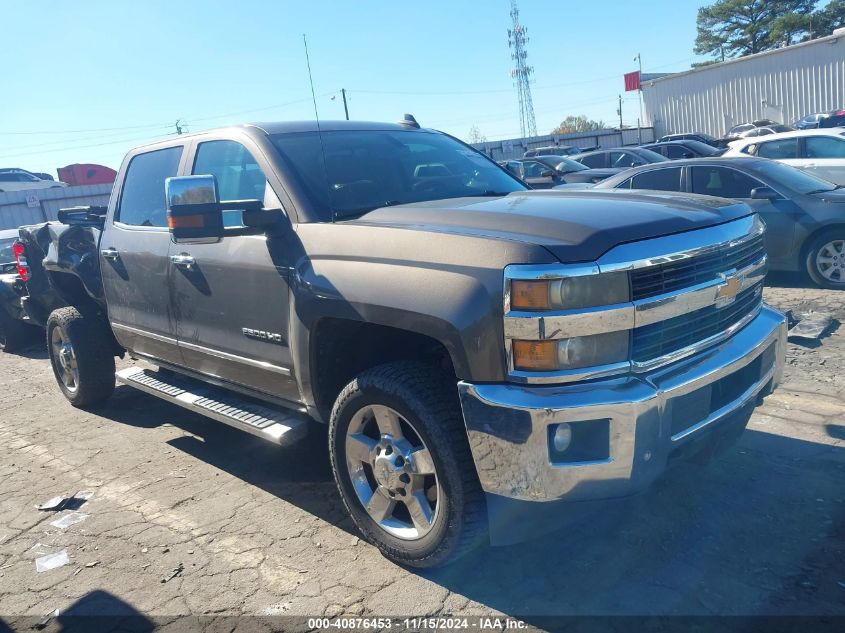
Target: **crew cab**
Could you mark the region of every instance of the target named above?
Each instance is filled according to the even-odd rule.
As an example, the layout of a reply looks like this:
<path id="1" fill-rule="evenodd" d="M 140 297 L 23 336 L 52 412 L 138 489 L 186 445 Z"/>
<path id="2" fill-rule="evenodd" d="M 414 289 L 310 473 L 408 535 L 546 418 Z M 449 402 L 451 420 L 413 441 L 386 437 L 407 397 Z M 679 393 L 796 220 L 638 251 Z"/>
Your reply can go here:
<path id="1" fill-rule="evenodd" d="M 107 399 L 115 387 L 115 357 L 127 355 L 139 362 L 116 371 L 117 381 L 283 446 L 298 442 L 312 421 L 328 424 L 328 449 L 341 499 L 365 538 L 398 563 L 421 567 L 446 564 L 488 538 L 494 544 L 513 542 L 547 529 L 577 501 L 620 498 L 644 490 L 677 458 L 708 454 L 730 444 L 744 428 L 754 407 L 781 380 L 786 332 L 784 316 L 761 302 L 766 263 L 760 219 L 743 203 L 688 194 L 533 191 L 488 158 L 447 134 L 421 128 L 408 116 L 401 124 L 342 122 L 253 124 L 180 136 L 129 151 L 120 169 L 108 207 L 64 210 L 61 221 L 22 228 L 35 288 L 48 288 L 65 303 L 46 318 L 50 360 L 60 388 L 73 406 L 86 407 Z"/>

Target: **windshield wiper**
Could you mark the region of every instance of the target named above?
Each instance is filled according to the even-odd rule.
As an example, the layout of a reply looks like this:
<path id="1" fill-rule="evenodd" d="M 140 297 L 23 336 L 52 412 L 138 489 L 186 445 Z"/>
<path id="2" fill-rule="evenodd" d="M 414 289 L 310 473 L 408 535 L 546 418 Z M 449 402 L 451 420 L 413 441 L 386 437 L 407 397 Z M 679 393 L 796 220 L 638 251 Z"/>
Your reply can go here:
<path id="1" fill-rule="evenodd" d="M 348 219 L 362 216 L 377 209 L 404 204 L 403 202 L 396 200 L 389 200 L 378 205 L 365 207 L 357 209 L 351 209 L 339 211 L 334 211 L 333 214 L 334 219 Z"/>
<path id="2" fill-rule="evenodd" d="M 481 193 L 471 194 L 464 197 L 498 197 L 508 195 L 513 192 L 507 191 L 506 192 L 491 190 L 487 190 Z"/>

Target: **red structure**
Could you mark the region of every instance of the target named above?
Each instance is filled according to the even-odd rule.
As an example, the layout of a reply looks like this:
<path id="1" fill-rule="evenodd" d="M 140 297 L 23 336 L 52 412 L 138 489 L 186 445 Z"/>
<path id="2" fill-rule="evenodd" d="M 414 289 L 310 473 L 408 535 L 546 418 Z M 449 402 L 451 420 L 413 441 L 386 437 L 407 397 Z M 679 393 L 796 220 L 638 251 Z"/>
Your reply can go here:
<path id="1" fill-rule="evenodd" d="M 59 180 L 67 183 L 70 185 L 88 185 L 113 183 L 118 173 L 114 170 L 105 166 L 94 164 L 73 164 L 57 169 Z"/>
<path id="2" fill-rule="evenodd" d="M 639 71 L 636 71 L 624 74 L 625 91 L 632 91 L 640 89 L 640 83 L 641 79 Z"/>

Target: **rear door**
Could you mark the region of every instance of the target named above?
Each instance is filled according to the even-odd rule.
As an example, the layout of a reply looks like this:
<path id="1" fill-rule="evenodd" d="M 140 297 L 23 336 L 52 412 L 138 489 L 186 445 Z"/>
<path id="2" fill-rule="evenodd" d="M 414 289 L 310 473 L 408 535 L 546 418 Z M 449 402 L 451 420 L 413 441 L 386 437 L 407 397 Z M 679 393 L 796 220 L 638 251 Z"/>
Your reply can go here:
<path id="1" fill-rule="evenodd" d="M 802 159 L 801 168 L 816 176 L 837 184 L 845 185 L 845 137 L 820 135 L 803 137 L 803 145 L 801 149 Z"/>
<path id="2" fill-rule="evenodd" d="M 269 234 L 234 236 L 174 245 L 173 254 L 193 258 L 191 266 L 172 264 L 172 271 L 176 310 L 177 337 L 187 365 L 198 372 L 293 401 L 300 400 L 288 343 L 290 247 L 287 242 L 293 235 L 292 227 L 286 221 L 284 228 Z M 216 176 L 221 200 L 262 199 L 266 208 L 282 208 L 266 177 L 269 167 L 259 149 L 246 137 L 197 142 L 192 161 L 191 174 L 211 174 Z M 241 225 L 241 211 L 229 211 L 224 217 L 225 225 L 231 227 Z"/>
<path id="3" fill-rule="evenodd" d="M 171 243 L 166 216 L 164 182 L 167 177 L 177 176 L 183 153 L 182 145 L 133 155 L 120 183 L 116 183 L 120 194 L 117 200 L 112 199 L 106 226 L 100 241 L 100 263 L 109 318 L 118 341 L 127 349 L 137 354 L 178 364 L 182 361 L 176 342 L 174 313 L 172 309 L 169 249 Z"/>
<path id="4" fill-rule="evenodd" d="M 766 224 L 765 242 L 770 258 L 774 260 L 783 260 L 791 255 L 795 234 L 796 219 L 799 210 L 793 201 L 783 198 L 772 200 L 755 200 L 750 197 L 752 189 L 768 185 L 755 178 L 732 168 L 717 166 L 692 166 L 690 180 L 692 193 L 737 199 L 749 204 L 762 218 Z"/>

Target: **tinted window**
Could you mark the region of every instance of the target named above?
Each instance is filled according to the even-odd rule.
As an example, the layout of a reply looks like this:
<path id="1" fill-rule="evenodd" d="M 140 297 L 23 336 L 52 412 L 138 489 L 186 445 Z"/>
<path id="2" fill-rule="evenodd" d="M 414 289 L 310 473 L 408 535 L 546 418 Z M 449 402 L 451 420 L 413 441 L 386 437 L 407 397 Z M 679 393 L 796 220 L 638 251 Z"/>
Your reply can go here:
<path id="1" fill-rule="evenodd" d="M 783 159 L 794 158 L 797 156 L 798 138 L 789 138 L 769 141 L 760 143 L 757 148 L 756 155 L 761 157 L 773 159 Z"/>
<path id="2" fill-rule="evenodd" d="M 610 154 L 610 167 L 617 168 L 633 167 L 634 166 L 644 164 L 645 161 L 632 153 L 616 151 L 612 151 Z"/>
<path id="3" fill-rule="evenodd" d="M 588 167 L 576 161 L 569 159 L 563 159 L 559 161 L 554 161 L 557 163 L 554 168 L 561 173 L 569 173 L 586 170 Z"/>
<path id="4" fill-rule="evenodd" d="M 650 170 L 634 176 L 630 179 L 632 189 L 645 189 L 669 191 L 680 191 L 680 185 L 681 167 L 671 168 Z"/>
<path id="5" fill-rule="evenodd" d="M 722 167 L 710 166 L 706 167 L 692 167 L 692 189 L 693 193 L 729 198 L 750 198 L 751 189 L 765 185 L 759 181 L 738 171 Z"/>
<path id="6" fill-rule="evenodd" d="M 163 227 L 167 226 L 164 183 L 166 178 L 176 176 L 183 148 L 179 146 L 137 155 L 131 161 L 123 185 L 120 205 L 117 218 L 120 222 L 131 225 Z"/>
<path id="7" fill-rule="evenodd" d="M 578 161 L 590 168 L 601 168 L 605 166 L 605 158 L 606 154 L 602 153 L 595 154 L 589 155 L 583 157 Z"/>
<path id="8" fill-rule="evenodd" d="M 482 154 L 445 135 L 424 131 L 374 130 L 322 132 L 322 139 L 314 132 L 276 134 L 271 137 L 285 168 L 307 193 L 313 205 L 328 217 L 353 217 L 384 206 L 468 196 L 490 196 L 525 190 L 525 186 Z"/>
<path id="9" fill-rule="evenodd" d="M 0 182 L 18 182 L 19 180 L 18 175 L 14 173 L 10 173 L 0 173 Z"/>
<path id="10" fill-rule="evenodd" d="M 692 152 L 683 146 L 679 145 L 670 145 L 665 147 L 666 152 L 660 152 L 665 154 L 669 159 L 680 159 L 694 156 Z"/>
<path id="11" fill-rule="evenodd" d="M 845 140 L 834 137 L 822 136 L 810 136 L 805 139 L 806 149 L 806 158 L 841 158 L 845 157 Z"/>
<path id="12" fill-rule="evenodd" d="M 786 187 L 800 194 L 833 190 L 837 186 L 828 181 L 821 179 L 806 172 L 786 164 L 774 161 L 761 161 L 754 165 L 754 171 L 781 187 Z"/>
<path id="13" fill-rule="evenodd" d="M 7 239 L 0 239 L 0 264 L 6 264 L 15 262 L 15 259 L 13 251 L 13 245 L 16 240 L 15 238 L 11 238 Z"/>

